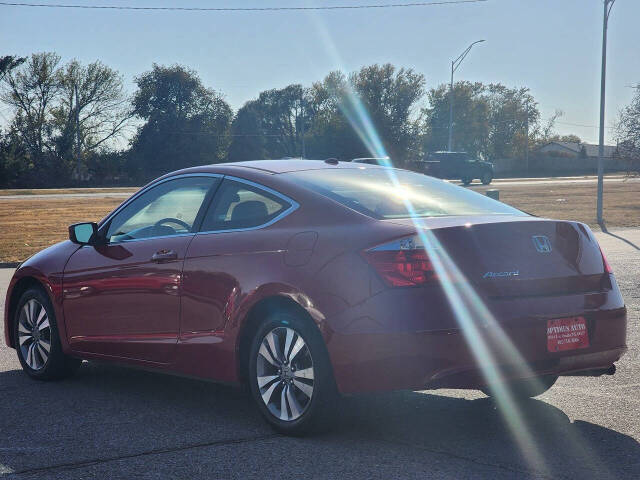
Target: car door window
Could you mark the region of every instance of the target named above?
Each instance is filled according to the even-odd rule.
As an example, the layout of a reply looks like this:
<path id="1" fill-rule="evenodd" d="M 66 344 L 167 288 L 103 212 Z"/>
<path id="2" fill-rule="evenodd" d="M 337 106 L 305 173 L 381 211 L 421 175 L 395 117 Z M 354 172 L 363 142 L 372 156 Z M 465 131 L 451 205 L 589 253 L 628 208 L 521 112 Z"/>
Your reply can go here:
<path id="1" fill-rule="evenodd" d="M 106 238 L 109 243 L 116 243 L 124 241 L 182 234 L 192 232 L 197 216 L 210 189 L 220 180 L 216 177 L 204 176 L 195 176 L 166 181 L 150 189 L 132 201 L 112 218 L 107 229 Z"/>
<path id="2" fill-rule="evenodd" d="M 201 231 L 221 231 L 251 228 L 266 224 L 291 207 L 290 203 L 283 199 L 262 189 L 237 181 L 225 179 L 218 190 L 212 204 L 203 221 Z"/>

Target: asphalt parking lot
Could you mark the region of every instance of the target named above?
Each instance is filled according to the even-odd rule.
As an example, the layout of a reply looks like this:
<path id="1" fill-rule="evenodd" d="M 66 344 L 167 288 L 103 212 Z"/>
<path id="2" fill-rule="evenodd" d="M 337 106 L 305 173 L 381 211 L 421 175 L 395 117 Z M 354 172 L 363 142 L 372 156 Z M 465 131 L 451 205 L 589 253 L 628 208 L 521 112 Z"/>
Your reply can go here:
<path id="1" fill-rule="evenodd" d="M 335 429 L 318 436 L 298 439 L 276 435 L 263 423 L 243 390 L 182 378 L 85 362 L 77 376 L 58 383 L 35 382 L 22 373 L 14 351 L 0 346 L 0 477 L 5 478 L 297 478 L 613 478 L 640 479 L 640 230 L 624 230 L 597 234 L 617 277 L 629 310 L 628 353 L 618 364 L 618 371 L 614 377 L 587 378 L 577 377 L 561 378 L 549 392 L 518 407 L 525 432 L 512 433 L 493 401 L 476 391 L 403 392 L 345 399 L 340 404 Z M 6 287 L 13 270 L 0 270 L 0 299 L 2 310 Z M 530 440 L 523 452 L 517 444 L 524 434 Z"/>

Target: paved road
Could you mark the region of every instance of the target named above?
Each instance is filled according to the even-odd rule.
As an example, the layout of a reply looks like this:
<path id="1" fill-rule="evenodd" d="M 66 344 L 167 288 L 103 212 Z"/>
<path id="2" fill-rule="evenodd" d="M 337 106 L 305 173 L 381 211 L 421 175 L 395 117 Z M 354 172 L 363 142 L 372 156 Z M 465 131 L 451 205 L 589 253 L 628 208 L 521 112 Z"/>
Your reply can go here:
<path id="1" fill-rule="evenodd" d="M 0 195 L 0 200 L 6 200 L 10 201 L 13 200 L 46 199 L 56 199 L 79 198 L 128 198 L 137 190 L 133 188 L 131 192 L 112 192 L 90 193 L 63 193 L 41 194 L 32 194 L 24 195 L 20 194 L 16 195 Z"/>
<path id="2" fill-rule="evenodd" d="M 548 393 L 521 405 L 523 423 L 543 462 L 533 462 L 534 448 L 521 453 L 493 402 L 480 393 L 448 390 L 435 392 L 406 392 L 346 399 L 339 407 L 339 423 L 333 431 L 312 438 L 294 439 L 276 435 L 259 419 L 247 395 L 240 390 L 198 381 L 105 365 L 85 364 L 75 378 L 53 384 L 30 381 L 21 371 L 13 350 L 0 347 L 0 479 L 151 478 L 457 478 L 519 479 L 524 478 L 584 478 L 640 479 L 640 283 L 640 230 L 624 230 L 611 235 L 597 233 L 613 267 L 629 308 L 629 354 L 619 363 L 615 377 L 561 379 Z M 0 271 L 1 302 L 11 270 Z"/>
<path id="3" fill-rule="evenodd" d="M 593 176 L 583 176 L 577 177 L 555 177 L 533 178 L 519 178 L 495 179 L 491 185 L 500 186 L 535 185 L 545 185 L 588 184 L 597 182 L 597 177 Z M 0 200 L 52 199 L 77 198 L 127 198 L 138 189 L 133 189 L 129 192 L 73 193 L 30 194 L 28 195 L 0 195 Z M 633 178 L 629 179 L 622 175 L 611 175 L 604 178 L 607 183 L 612 183 L 625 181 L 640 182 L 640 178 Z M 477 181 L 471 185 L 482 185 Z M 451 180 L 457 184 L 460 182 Z"/>
<path id="4" fill-rule="evenodd" d="M 557 178 L 533 178 L 495 179 L 491 185 L 500 186 L 511 185 L 515 186 L 522 185 L 564 185 L 587 184 L 597 184 L 597 177 L 559 177 Z M 635 177 L 629 178 L 622 176 L 604 177 L 604 183 L 634 182 L 640 182 L 640 178 Z"/>

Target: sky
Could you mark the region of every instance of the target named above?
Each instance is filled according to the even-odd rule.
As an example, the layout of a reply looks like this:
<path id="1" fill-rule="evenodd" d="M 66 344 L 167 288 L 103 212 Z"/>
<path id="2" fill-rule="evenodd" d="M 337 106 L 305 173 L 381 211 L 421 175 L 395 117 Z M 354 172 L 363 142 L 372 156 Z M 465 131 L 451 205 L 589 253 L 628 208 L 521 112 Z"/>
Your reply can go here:
<path id="1" fill-rule="evenodd" d="M 482 3 L 384 9 L 315 11 L 243 12 L 185 12 L 64 9 L 0 6 L 0 55 L 14 54 L 23 56 L 42 51 L 55 51 L 66 61 L 75 58 L 86 64 L 97 59 L 122 73 L 128 92 L 135 92 L 134 77 L 150 69 L 153 64 L 183 64 L 197 71 L 205 85 L 222 93 L 235 110 L 264 90 L 299 83 L 308 86 L 336 68 L 349 72 L 377 62 L 411 68 L 425 75 L 428 89 L 449 81 L 451 63 L 473 40 L 487 40 L 473 48 L 456 73 L 455 80 L 499 82 L 512 87 L 530 87 L 545 120 L 557 110 L 564 112 L 555 127 L 559 134 L 575 133 L 587 142 L 598 143 L 600 75 L 603 0 L 490 0 Z M 640 45 L 637 34 L 637 21 L 640 16 L 640 0 L 616 0 L 609 22 L 606 125 L 612 127 L 621 108 L 630 103 L 634 91 L 630 86 L 640 83 Z M 36 3 L 158 6 L 225 7 L 308 6 L 403 3 L 399 0 L 152 0 L 130 2 L 118 0 L 40 0 Z M 613 142 L 613 130 L 608 128 L 605 141 Z M 0 121 L 10 113 L 0 105 Z"/>

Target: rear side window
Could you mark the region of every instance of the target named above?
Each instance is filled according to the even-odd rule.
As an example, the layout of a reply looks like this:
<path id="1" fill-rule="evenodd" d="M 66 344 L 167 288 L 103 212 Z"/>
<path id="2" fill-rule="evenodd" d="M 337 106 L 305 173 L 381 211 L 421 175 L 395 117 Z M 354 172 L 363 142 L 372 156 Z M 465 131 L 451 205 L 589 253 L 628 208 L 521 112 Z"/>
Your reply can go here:
<path id="1" fill-rule="evenodd" d="M 264 190 L 254 186 L 228 179 L 225 179 L 218 190 L 202 224 L 201 231 L 219 231 L 252 228 L 266 224 L 288 209 L 292 205 L 283 199 Z"/>
<path id="2" fill-rule="evenodd" d="M 464 215 L 483 215 L 494 214 L 527 215 L 521 211 L 483 195 L 432 177 L 412 172 L 388 168 L 363 168 L 351 169 L 343 168 L 339 169 L 311 170 L 286 173 L 304 186 L 359 212 L 378 219 Z"/>

